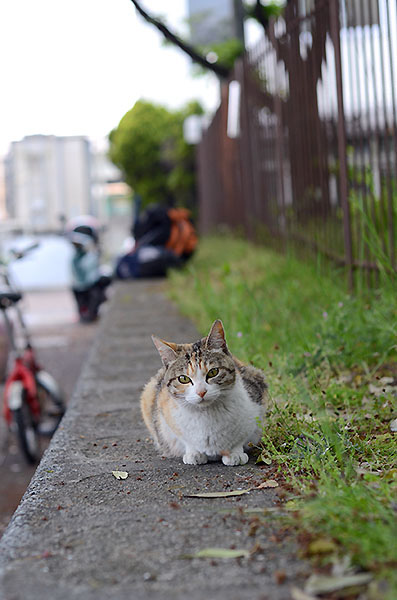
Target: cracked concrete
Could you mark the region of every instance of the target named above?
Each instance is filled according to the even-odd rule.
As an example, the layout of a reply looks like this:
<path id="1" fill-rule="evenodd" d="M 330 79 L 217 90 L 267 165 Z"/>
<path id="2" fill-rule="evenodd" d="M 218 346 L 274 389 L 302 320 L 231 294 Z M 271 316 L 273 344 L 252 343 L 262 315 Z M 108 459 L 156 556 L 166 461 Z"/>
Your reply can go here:
<path id="1" fill-rule="evenodd" d="M 140 415 L 139 398 L 143 385 L 160 366 L 160 360 L 150 338 L 151 332 L 173 341 L 193 341 L 200 338 L 190 321 L 182 317 L 164 296 L 161 282 L 142 281 L 118 284 L 65 417 L 0 543 L 0 598 L 6 600 L 41 600 L 170 599 L 288 600 L 290 585 L 302 581 L 307 566 L 296 559 L 296 548 L 288 538 L 279 535 L 280 523 L 274 511 L 278 491 L 270 489 L 255 490 L 243 496 L 217 499 L 188 498 L 183 495 L 200 491 L 221 491 L 248 487 L 266 478 L 266 468 L 257 467 L 252 460 L 242 467 L 226 467 L 219 463 L 196 466 L 183 465 L 181 459 L 161 459 L 149 439 Z M 219 547 L 255 550 L 249 558 L 228 560 L 191 558 L 200 548 Z M 252 528 L 253 509 L 269 513 L 264 525 Z M 111 470 L 128 470 L 127 480 L 115 480 Z"/>

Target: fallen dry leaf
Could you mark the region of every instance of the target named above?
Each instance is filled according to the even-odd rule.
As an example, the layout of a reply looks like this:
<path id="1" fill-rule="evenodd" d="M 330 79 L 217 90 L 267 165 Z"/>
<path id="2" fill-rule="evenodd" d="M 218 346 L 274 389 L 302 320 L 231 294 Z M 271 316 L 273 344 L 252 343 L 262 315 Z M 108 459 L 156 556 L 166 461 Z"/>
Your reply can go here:
<path id="1" fill-rule="evenodd" d="M 205 492 L 193 494 L 185 494 L 184 497 L 188 497 L 211 498 L 219 498 L 235 496 L 239 496 L 248 493 L 252 488 L 245 490 L 237 490 L 226 492 L 220 491 L 222 492 Z"/>
<path id="2" fill-rule="evenodd" d="M 124 471 L 112 471 L 112 473 L 115 478 L 119 480 L 121 479 L 125 479 L 128 477 L 129 473 Z"/>
<path id="3" fill-rule="evenodd" d="M 355 586 L 359 586 L 368 584 L 373 579 L 373 575 L 369 573 L 359 573 L 354 575 L 334 576 L 330 576 L 312 575 L 307 581 L 305 587 L 305 592 L 316 595 L 317 594 L 325 594 Z"/>
<path id="4" fill-rule="evenodd" d="M 273 488 L 275 488 L 279 486 L 278 482 L 275 480 L 270 479 L 263 482 L 258 486 L 255 488 L 254 489 Z"/>
<path id="5" fill-rule="evenodd" d="M 376 396 L 377 397 L 379 397 L 386 394 L 386 393 L 390 393 L 395 391 L 395 386 L 392 386 L 387 383 L 384 383 L 380 386 L 376 386 L 372 384 L 369 384 L 368 388 L 370 393 Z M 381 379 L 388 380 L 392 378 L 390 378 L 383 378 Z"/>
<path id="6" fill-rule="evenodd" d="M 292 587 L 290 591 L 292 600 L 316 600 L 316 597 L 309 595 L 306 593 L 295 587 Z"/>
<path id="7" fill-rule="evenodd" d="M 285 571 L 283 570 L 276 570 L 274 573 L 274 577 L 278 585 L 282 585 L 285 581 L 287 577 L 287 575 Z"/>
<path id="8" fill-rule="evenodd" d="M 324 538 L 320 538 L 312 542 L 311 542 L 308 548 L 308 553 L 311 555 L 325 554 L 337 551 L 337 545 L 331 540 Z"/>
<path id="9" fill-rule="evenodd" d="M 193 494 L 186 494 L 183 496 L 188 497 L 213 498 L 219 498 L 235 496 L 239 496 L 248 493 L 253 490 L 268 488 L 275 488 L 279 486 L 278 482 L 270 479 L 263 482 L 257 486 L 253 487 L 243 490 L 235 490 L 226 492 L 222 491 L 218 492 L 205 492 Z"/>
<path id="10" fill-rule="evenodd" d="M 249 550 L 240 549 L 214 548 L 205 548 L 196 553 L 193 557 L 196 558 L 221 558 L 225 559 L 240 558 L 248 558 L 250 554 Z"/>

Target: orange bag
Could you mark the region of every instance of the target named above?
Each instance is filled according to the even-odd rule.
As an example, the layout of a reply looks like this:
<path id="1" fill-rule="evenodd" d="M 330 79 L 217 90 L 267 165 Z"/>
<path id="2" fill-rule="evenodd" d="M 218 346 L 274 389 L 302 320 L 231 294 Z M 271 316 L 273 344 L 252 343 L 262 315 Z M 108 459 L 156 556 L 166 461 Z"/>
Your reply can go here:
<path id="1" fill-rule="evenodd" d="M 171 221 L 171 230 L 169 238 L 166 244 L 166 248 L 171 250 L 178 256 L 188 256 L 192 254 L 197 245 L 198 239 L 195 229 L 189 218 L 190 212 L 189 210 L 182 208 L 170 208 L 167 213 Z"/>

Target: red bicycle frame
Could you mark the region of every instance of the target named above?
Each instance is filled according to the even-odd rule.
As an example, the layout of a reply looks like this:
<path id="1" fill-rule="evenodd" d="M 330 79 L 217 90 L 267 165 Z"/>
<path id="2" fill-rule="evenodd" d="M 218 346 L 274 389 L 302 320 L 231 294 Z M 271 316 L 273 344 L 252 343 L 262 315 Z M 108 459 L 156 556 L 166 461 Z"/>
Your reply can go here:
<path id="1" fill-rule="evenodd" d="M 33 349 L 28 346 L 24 351 L 22 355 L 15 358 L 13 369 L 7 378 L 5 386 L 4 394 L 3 415 L 7 423 L 10 425 L 12 420 L 11 410 L 9 406 L 9 393 L 11 385 L 17 381 L 21 382 L 26 393 L 26 400 L 29 406 L 31 413 L 35 418 L 39 419 L 41 411 L 37 396 L 37 387 L 34 375 L 40 368 L 35 359 Z"/>

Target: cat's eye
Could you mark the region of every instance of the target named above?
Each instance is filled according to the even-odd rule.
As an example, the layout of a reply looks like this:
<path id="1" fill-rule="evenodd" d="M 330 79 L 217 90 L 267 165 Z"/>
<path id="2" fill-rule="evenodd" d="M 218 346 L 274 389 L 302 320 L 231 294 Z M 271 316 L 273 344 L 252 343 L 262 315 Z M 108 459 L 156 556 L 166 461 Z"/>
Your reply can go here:
<path id="1" fill-rule="evenodd" d="M 219 372 L 219 368 L 213 368 L 209 370 L 206 377 L 207 380 L 216 376 Z"/>
<path id="2" fill-rule="evenodd" d="M 183 384 L 185 384 L 192 383 L 190 378 L 188 376 L 184 375 L 180 375 L 179 377 L 178 375 L 178 381 Z"/>

